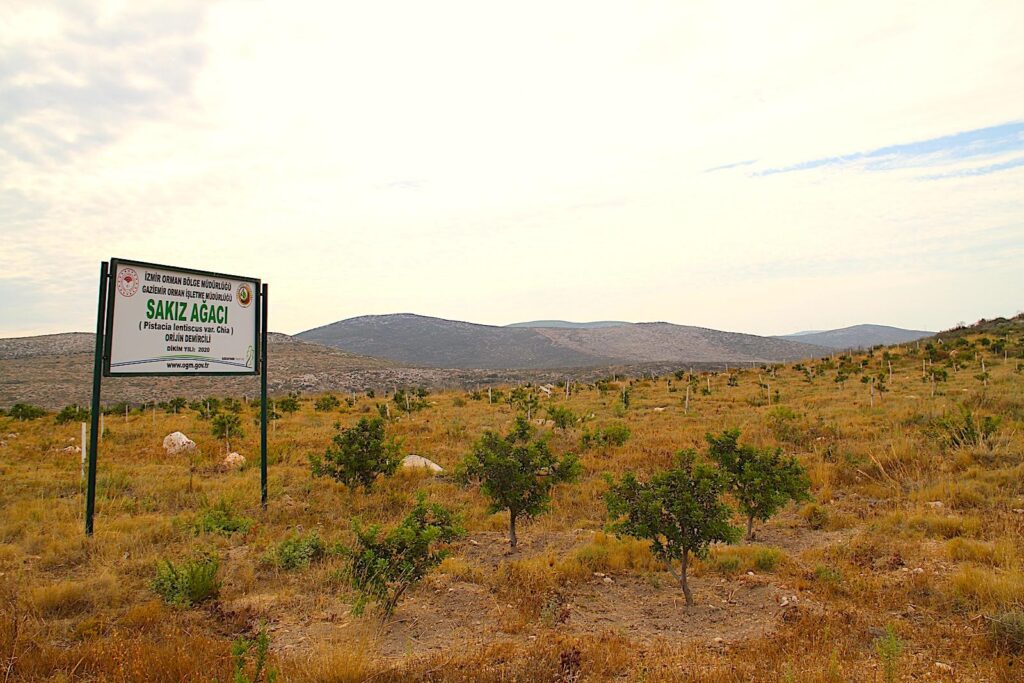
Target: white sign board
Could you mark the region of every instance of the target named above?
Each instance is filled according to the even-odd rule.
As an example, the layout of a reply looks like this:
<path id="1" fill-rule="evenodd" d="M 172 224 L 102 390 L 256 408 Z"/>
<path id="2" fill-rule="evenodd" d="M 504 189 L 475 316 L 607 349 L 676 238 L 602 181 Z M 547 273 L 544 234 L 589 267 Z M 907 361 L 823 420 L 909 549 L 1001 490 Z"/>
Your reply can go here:
<path id="1" fill-rule="evenodd" d="M 260 280 L 122 260 L 112 259 L 108 303 L 104 369 L 106 375 L 229 375 L 258 373 L 259 305 Z"/>

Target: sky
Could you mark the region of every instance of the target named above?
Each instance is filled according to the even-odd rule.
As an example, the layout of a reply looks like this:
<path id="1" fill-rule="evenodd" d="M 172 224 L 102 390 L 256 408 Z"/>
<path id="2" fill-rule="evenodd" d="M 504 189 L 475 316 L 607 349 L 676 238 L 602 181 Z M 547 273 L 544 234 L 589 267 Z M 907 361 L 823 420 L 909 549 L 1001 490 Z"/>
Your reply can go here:
<path id="1" fill-rule="evenodd" d="M 115 257 L 258 277 L 270 284 L 270 329 L 291 333 L 357 315 L 407 312 L 491 324 L 539 319 L 664 321 L 766 335 L 874 323 L 933 330 L 1024 310 L 1024 4 L 1018 0 L 980 2 L 703 2 L 385 2 L 57 2 L 8 0 L 0 5 L 0 337 L 95 329 L 99 263 Z"/>

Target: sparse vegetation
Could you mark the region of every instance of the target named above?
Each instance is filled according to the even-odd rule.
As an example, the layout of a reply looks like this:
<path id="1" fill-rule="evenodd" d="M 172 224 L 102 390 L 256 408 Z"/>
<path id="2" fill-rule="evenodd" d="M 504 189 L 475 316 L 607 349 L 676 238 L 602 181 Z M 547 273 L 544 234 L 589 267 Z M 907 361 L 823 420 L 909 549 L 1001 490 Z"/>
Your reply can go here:
<path id="1" fill-rule="evenodd" d="M 574 378 L 571 396 L 524 386 L 537 399 L 528 444 L 545 439 L 556 454 L 575 445 L 584 432 L 621 424 L 630 434 L 620 445 L 594 443 L 580 454 L 575 481 L 550 487 L 547 513 L 519 519 L 519 544 L 508 549 L 508 514 L 476 486 L 459 486 L 452 476 L 401 471 L 374 477 L 371 489 L 310 476 L 309 454 L 339 449 L 332 437 L 376 415 L 375 402 L 391 406 L 383 438 L 453 471 L 486 431 L 504 438 L 516 425 L 516 408 L 505 400 L 517 389 L 493 377 L 476 389 L 436 392 L 426 410 L 406 414 L 380 386 L 371 398 L 360 391 L 331 412 L 315 410 L 321 393 L 295 398 L 295 407 L 270 429 L 270 506 L 259 511 L 259 469 L 224 470 L 223 442 L 210 423 L 218 414 L 238 415 L 245 430 L 231 442 L 241 454 L 258 454 L 257 403 L 223 395 L 172 408 L 135 394 L 105 421 L 98 474 L 96 536 L 83 540 L 78 421 L 0 419 L 0 671 L 12 680 L 272 680 L 303 682 L 341 680 L 631 680 L 665 683 L 689 676 L 706 681 L 851 681 L 863 678 L 1014 681 L 1023 663 L 1024 573 L 1020 535 L 1024 457 L 1024 401 L 1021 397 L 1024 329 L 1019 322 L 984 345 L 970 327 L 937 341 L 845 354 L 796 366 L 734 367 L 711 377 L 712 394 L 704 396 L 708 373 L 694 370 L 688 413 L 681 408 L 689 373 L 652 379 L 609 377 L 599 386 Z M 679 448 L 699 448 L 693 463 L 724 475 L 701 447 L 706 433 L 741 428 L 738 444 L 795 458 L 806 474 L 814 502 L 782 507 L 756 527 L 758 542 L 736 545 L 713 542 L 702 558 L 689 554 L 688 582 L 699 608 L 682 613 L 685 595 L 650 539 L 607 533 L 606 472 L 617 487 L 628 473 L 645 486 L 673 467 Z M 377 559 L 404 555 L 386 541 L 408 515 L 420 491 L 459 517 L 468 537 L 432 544 L 428 554 L 449 555 L 403 589 L 403 571 L 376 585 L 354 586 L 351 553 L 364 547 L 348 521 L 362 519 L 361 533 L 376 525 Z M 189 460 L 162 453 L 161 438 L 181 430 L 199 446 Z M 385 616 L 390 601 L 393 618 L 382 623 L 348 614 L 352 602 Z M 579 419 L 563 430 L 546 409 L 563 407 Z M 275 638 L 258 672 L 261 622 Z M 885 399 L 858 380 L 885 373 Z M 622 387 L 629 386 L 630 409 L 622 410 Z M 718 500 L 740 507 L 725 488 Z M 844 388 L 832 380 L 840 371 L 849 377 Z M 987 384 L 976 379 L 986 358 Z M 741 528 L 741 511 L 726 520 Z"/>

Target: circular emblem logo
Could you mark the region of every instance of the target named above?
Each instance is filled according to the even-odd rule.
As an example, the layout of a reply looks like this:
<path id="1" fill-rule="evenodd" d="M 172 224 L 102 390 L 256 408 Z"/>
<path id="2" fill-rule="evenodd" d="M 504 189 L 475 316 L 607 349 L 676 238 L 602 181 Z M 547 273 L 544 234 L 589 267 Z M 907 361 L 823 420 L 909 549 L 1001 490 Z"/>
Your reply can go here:
<path id="1" fill-rule="evenodd" d="M 138 291 L 139 285 L 139 277 L 136 271 L 131 268 L 121 268 L 118 273 L 116 283 L 117 289 L 120 294 L 125 297 L 131 297 Z"/>
<path id="2" fill-rule="evenodd" d="M 243 283 L 238 286 L 237 297 L 238 303 L 243 307 L 247 307 L 252 303 L 253 295 L 251 288 L 247 283 Z"/>

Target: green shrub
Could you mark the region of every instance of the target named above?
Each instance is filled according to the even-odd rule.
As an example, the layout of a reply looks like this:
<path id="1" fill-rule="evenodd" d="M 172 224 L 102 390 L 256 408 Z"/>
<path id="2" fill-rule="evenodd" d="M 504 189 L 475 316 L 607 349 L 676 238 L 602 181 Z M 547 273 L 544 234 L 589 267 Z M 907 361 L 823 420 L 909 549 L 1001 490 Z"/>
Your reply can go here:
<path id="1" fill-rule="evenodd" d="M 578 419 L 571 409 L 562 406 L 554 405 L 547 409 L 548 416 L 554 423 L 556 428 L 563 430 L 569 429 L 575 425 Z"/>
<path id="2" fill-rule="evenodd" d="M 592 432 L 585 429 L 581 437 L 581 448 L 586 449 L 593 447 L 602 448 L 612 446 L 622 446 L 627 442 L 631 434 L 628 426 L 622 423 L 611 423 L 602 428 L 597 428 Z"/>
<path id="3" fill-rule="evenodd" d="M 64 424 L 72 422 L 81 422 L 88 421 L 90 416 L 90 411 L 86 408 L 77 405 L 72 405 L 66 406 L 56 415 L 55 420 L 56 424 Z"/>
<path id="4" fill-rule="evenodd" d="M 29 421 L 37 419 L 45 415 L 46 411 L 40 407 L 24 403 L 15 403 L 7 412 L 8 416 L 20 421 Z"/>
<path id="5" fill-rule="evenodd" d="M 329 394 L 316 400 L 314 404 L 314 410 L 320 412 L 327 412 L 338 409 L 341 405 L 339 399 L 331 394 Z"/>
<path id="6" fill-rule="evenodd" d="M 217 577 L 220 562 L 215 555 L 204 555 L 184 562 L 177 566 L 165 559 L 157 568 L 157 573 L 152 585 L 154 591 L 170 604 L 183 607 L 188 607 L 202 602 L 216 596 L 219 591 L 220 583 Z"/>
<path id="7" fill-rule="evenodd" d="M 217 504 L 202 511 L 193 521 L 191 526 L 194 533 L 209 533 L 229 536 L 235 533 L 246 533 L 251 527 L 254 520 L 236 515 L 228 502 L 222 499 Z"/>
<path id="8" fill-rule="evenodd" d="M 283 570 L 293 570 L 303 568 L 314 562 L 320 561 L 327 555 L 328 549 L 315 530 L 305 535 L 296 534 L 287 538 L 269 551 L 265 557 L 267 561 Z"/>
<path id="9" fill-rule="evenodd" d="M 349 561 L 348 576 L 359 596 L 352 610 L 360 614 L 370 600 L 377 602 L 385 616 L 392 614 L 398 602 L 407 589 L 419 581 L 448 555 L 444 546 L 463 534 L 452 512 L 440 505 L 427 503 L 425 494 L 421 492 L 417 495 L 417 503 L 401 523 L 382 536 L 377 525 L 364 529 L 355 521 L 352 528 L 357 538 L 354 547 L 342 549 Z"/>
<path id="10" fill-rule="evenodd" d="M 333 447 L 329 446 L 323 457 L 310 456 L 313 477 L 328 476 L 351 487 L 361 485 L 369 491 L 378 475 L 392 475 L 401 463 L 400 447 L 394 440 L 385 438 L 385 425 L 383 419 L 362 417 L 354 427 L 343 429 L 332 438 Z"/>
<path id="11" fill-rule="evenodd" d="M 983 416 L 979 425 L 975 418 L 974 413 L 966 408 L 962 408 L 959 419 L 948 417 L 939 420 L 939 427 L 942 433 L 944 442 L 951 447 L 955 448 L 969 446 L 985 445 L 991 447 L 991 440 L 1000 425 L 1001 418 L 993 416 Z"/>
<path id="12" fill-rule="evenodd" d="M 299 394 L 295 392 L 291 392 L 287 397 L 279 399 L 276 403 L 276 407 L 282 412 L 287 413 L 293 413 L 299 411 Z"/>

